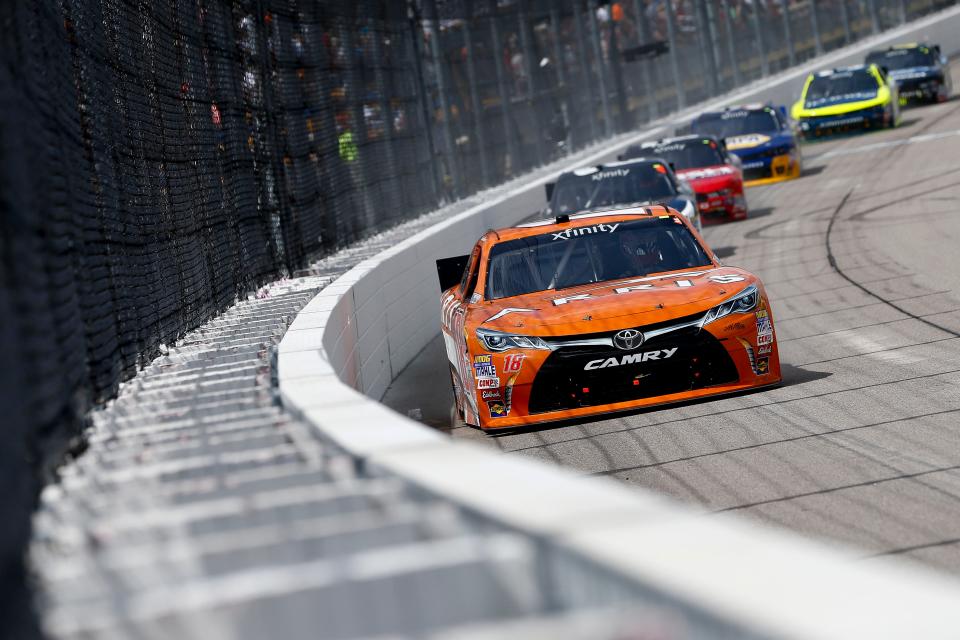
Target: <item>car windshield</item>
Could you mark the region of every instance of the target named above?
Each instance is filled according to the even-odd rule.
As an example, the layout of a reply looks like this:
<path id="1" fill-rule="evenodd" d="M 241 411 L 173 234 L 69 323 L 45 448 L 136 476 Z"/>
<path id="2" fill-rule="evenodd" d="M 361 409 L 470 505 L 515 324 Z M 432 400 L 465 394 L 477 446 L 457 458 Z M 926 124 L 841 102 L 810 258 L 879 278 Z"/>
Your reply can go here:
<path id="1" fill-rule="evenodd" d="M 656 202 L 676 196 L 677 190 L 668 174 L 665 166 L 659 163 L 638 163 L 578 175 L 574 173 L 564 175 L 557 181 L 551 203 L 551 210 L 554 215 L 568 214 L 592 208 L 641 202 Z"/>
<path id="2" fill-rule="evenodd" d="M 725 160 L 716 143 L 712 140 L 696 140 L 666 144 L 644 150 L 648 156 L 654 156 L 674 165 L 676 170 L 691 169 L 725 164 Z"/>
<path id="3" fill-rule="evenodd" d="M 870 73 L 866 69 L 837 73 L 826 76 L 816 76 L 808 87 L 805 97 L 805 107 L 812 108 L 824 103 L 867 99 L 876 96 L 879 87 L 877 79 Z"/>
<path id="4" fill-rule="evenodd" d="M 896 49 L 883 52 L 875 52 L 870 54 L 867 58 L 867 62 L 876 64 L 889 70 L 896 70 L 917 67 L 922 67 L 933 66 L 936 62 L 931 50 L 926 47 L 919 47 L 908 49 Z"/>
<path id="5" fill-rule="evenodd" d="M 720 113 L 709 113 L 701 115 L 693 122 L 692 129 L 697 133 L 713 135 L 719 138 L 725 138 L 760 133 L 767 133 L 779 130 L 779 122 L 772 109 L 766 108 L 760 110 L 732 110 Z"/>
<path id="6" fill-rule="evenodd" d="M 557 290 L 592 283 L 710 265 L 711 261 L 705 251 L 686 226 L 673 216 L 570 227 L 560 231 L 498 243 L 492 248 L 489 256 L 486 285 L 486 299 L 491 300 L 548 290 Z"/>

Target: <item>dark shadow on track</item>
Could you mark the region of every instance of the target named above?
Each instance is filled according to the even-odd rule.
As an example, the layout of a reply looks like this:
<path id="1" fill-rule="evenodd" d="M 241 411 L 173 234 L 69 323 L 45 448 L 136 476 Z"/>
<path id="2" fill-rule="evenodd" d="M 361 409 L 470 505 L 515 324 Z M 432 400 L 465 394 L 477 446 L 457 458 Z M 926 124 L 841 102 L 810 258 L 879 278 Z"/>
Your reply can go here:
<path id="1" fill-rule="evenodd" d="M 801 176 L 801 178 L 806 178 L 816 176 L 823 172 L 827 165 L 817 165 L 819 166 L 808 167 L 803 169 Z"/>
<path id="2" fill-rule="evenodd" d="M 830 372 L 826 372 L 811 370 L 781 362 L 782 381 L 778 384 L 723 395 L 678 402 L 659 406 L 613 412 L 580 418 L 506 429 L 487 434 L 495 438 L 510 435 L 515 435 L 580 425 L 616 417 L 621 418 L 634 416 L 663 410 L 703 404 L 725 398 L 740 397 L 761 393 L 774 388 L 789 386 L 818 380 L 834 375 Z"/>

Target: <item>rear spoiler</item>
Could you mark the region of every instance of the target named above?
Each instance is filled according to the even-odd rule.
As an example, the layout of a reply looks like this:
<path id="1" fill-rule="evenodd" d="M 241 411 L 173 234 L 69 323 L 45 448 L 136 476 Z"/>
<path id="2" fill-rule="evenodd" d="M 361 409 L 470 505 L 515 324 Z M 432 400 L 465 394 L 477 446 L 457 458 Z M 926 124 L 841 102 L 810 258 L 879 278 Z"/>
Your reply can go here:
<path id="1" fill-rule="evenodd" d="M 461 280 L 470 256 L 468 255 L 463 255 L 442 259 L 438 259 L 436 262 L 441 292 L 445 291 L 458 284 Z"/>

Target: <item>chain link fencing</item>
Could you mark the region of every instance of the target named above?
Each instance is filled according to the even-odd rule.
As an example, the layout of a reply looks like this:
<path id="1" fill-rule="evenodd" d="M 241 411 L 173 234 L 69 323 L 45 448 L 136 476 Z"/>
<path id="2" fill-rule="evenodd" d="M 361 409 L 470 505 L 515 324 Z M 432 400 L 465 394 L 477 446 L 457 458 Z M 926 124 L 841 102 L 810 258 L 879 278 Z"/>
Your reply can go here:
<path id="1" fill-rule="evenodd" d="M 27 518 L 47 464 L 60 459 L 80 432 L 88 411 L 114 397 L 120 384 L 168 344 L 265 282 L 296 271 L 311 260 L 414 216 L 524 173 L 584 146 L 948 5 L 954 0 L 544 0 L 170 0 L 39 0 L 0 5 L 0 345 L 11 363 L 0 372 L 5 438 L 0 470 L 7 493 L 0 510 L 0 582 L 7 590 L 1 615 L 12 622 L 27 609 L 16 596 L 25 582 L 20 550 L 28 532 Z"/>

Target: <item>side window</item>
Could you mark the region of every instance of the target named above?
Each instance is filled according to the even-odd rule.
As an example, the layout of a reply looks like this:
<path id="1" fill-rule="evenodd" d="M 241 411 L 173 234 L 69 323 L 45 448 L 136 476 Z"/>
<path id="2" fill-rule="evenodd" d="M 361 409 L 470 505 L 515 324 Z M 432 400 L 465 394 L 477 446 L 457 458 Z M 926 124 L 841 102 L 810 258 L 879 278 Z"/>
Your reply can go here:
<path id="1" fill-rule="evenodd" d="M 476 246 L 472 253 L 466 269 L 464 271 L 460 286 L 460 292 L 463 299 L 468 301 L 476 286 L 479 270 L 479 265 L 480 247 Z"/>

